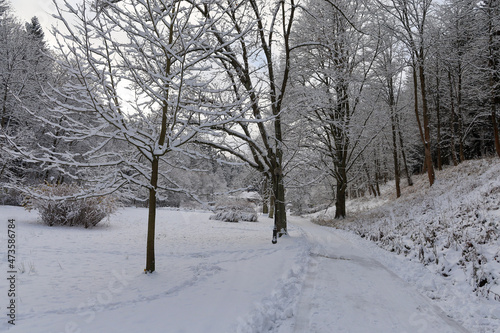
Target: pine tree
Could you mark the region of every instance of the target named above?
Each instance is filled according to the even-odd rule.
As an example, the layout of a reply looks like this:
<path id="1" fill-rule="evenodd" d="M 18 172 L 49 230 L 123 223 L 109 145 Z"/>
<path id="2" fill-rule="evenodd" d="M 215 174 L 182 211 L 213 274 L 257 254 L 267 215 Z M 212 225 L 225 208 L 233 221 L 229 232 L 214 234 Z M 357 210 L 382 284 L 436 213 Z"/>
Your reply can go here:
<path id="1" fill-rule="evenodd" d="M 29 35 L 41 41 L 43 41 L 44 37 L 44 33 L 42 28 L 37 17 L 36 16 L 31 19 L 31 22 L 27 22 L 25 26 L 26 26 L 26 30 Z"/>
<path id="2" fill-rule="evenodd" d="M 5 14 L 10 10 L 10 2 L 9 4 L 8 0 L 0 0 L 0 19 L 2 19 Z"/>

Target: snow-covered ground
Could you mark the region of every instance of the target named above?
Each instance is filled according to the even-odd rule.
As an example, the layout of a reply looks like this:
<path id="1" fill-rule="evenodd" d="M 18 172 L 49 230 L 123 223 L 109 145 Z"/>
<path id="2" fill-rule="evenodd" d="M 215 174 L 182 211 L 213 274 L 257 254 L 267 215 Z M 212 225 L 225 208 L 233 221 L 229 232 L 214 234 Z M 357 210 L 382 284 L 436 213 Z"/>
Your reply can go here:
<path id="1" fill-rule="evenodd" d="M 1 206 L 0 213 L 4 230 L 1 234 L 1 273 L 0 286 L 2 315 L 0 331 L 42 333 L 83 332 L 129 333 L 146 332 L 187 332 L 192 333 L 273 332 L 278 333 L 301 332 L 500 332 L 500 302 L 477 297 L 449 284 L 445 278 L 432 273 L 419 263 L 380 249 L 374 243 L 348 232 L 312 224 L 305 219 L 290 216 L 289 227 L 290 236 L 280 238 L 277 245 L 271 244 L 272 220 L 260 215 L 259 222 L 231 223 L 209 220 L 211 213 L 181 211 L 162 209 L 158 211 L 156 246 L 156 273 L 144 275 L 147 210 L 138 208 L 125 208 L 93 229 L 70 227 L 48 227 L 38 223 L 36 213 L 29 213 L 18 207 Z M 8 280 L 7 251 L 7 221 L 10 217 L 16 221 L 16 326 L 10 325 L 6 316 Z M 426 289 L 436 290 L 440 303 L 423 295 Z M 436 306 L 445 304 L 443 310 Z"/>

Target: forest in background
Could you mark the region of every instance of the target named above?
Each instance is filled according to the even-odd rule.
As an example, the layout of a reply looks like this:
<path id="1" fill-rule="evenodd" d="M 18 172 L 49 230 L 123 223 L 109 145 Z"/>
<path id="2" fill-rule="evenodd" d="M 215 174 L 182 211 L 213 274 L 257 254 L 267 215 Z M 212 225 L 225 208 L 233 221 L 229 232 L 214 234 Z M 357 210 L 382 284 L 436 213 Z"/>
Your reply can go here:
<path id="1" fill-rule="evenodd" d="M 112 194 L 126 204 L 148 205 L 153 235 L 156 206 L 192 207 L 217 203 L 237 190 L 258 191 L 263 199 L 263 209 L 273 215 L 279 231 L 285 233 L 287 206 L 296 215 L 335 205 L 335 219 L 347 216 L 346 199 L 369 195 L 380 196 L 380 185 L 394 179 L 398 197 L 403 182 L 411 186 L 414 173 L 426 173 L 431 187 L 435 180 L 434 169 L 488 156 L 500 156 L 498 129 L 500 94 L 500 0 L 471 1 L 389 0 L 366 1 L 298 0 L 212 0 L 208 1 L 122 0 L 81 1 L 77 6 L 56 0 L 59 28 L 52 31 L 55 42 L 49 44 L 46 34 L 50 27 L 41 27 L 36 17 L 24 24 L 12 14 L 8 0 L 0 0 L 0 155 L 1 204 L 21 205 L 23 197 L 36 195 L 39 184 L 73 184 L 77 190 L 70 196 L 82 198 Z"/>

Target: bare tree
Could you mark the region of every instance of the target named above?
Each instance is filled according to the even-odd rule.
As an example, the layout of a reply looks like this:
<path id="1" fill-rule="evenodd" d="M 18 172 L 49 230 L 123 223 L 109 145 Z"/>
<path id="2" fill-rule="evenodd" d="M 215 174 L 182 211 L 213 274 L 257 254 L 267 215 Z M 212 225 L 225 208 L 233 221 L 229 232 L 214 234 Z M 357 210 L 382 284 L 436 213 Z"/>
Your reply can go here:
<path id="1" fill-rule="evenodd" d="M 221 15 L 217 2 L 205 5 L 214 8 L 211 19 L 196 15 L 194 4 L 181 0 L 164 1 L 160 0 L 104 1 L 96 8 L 89 7 L 85 1 L 75 7 L 66 2 L 64 8 L 57 6 L 58 18 L 67 31 L 56 31 L 59 55 L 58 64 L 68 76 L 68 84 L 48 93 L 54 106 L 49 117 L 41 117 L 29 110 L 33 116 L 59 130 L 60 135 L 52 134 L 53 138 L 66 141 L 87 141 L 89 146 L 83 151 L 56 153 L 45 148 L 40 151 L 27 152 L 21 147 L 17 147 L 29 160 L 41 162 L 57 167 L 70 166 L 79 170 L 90 169 L 93 178 L 86 181 L 88 190 L 80 196 L 111 193 L 131 185 L 146 188 L 149 193 L 149 204 L 146 261 L 145 272 L 152 273 L 155 269 L 155 234 L 156 204 L 165 190 L 181 192 L 186 190 L 161 171 L 162 165 L 168 164 L 172 152 L 189 153 L 187 144 L 197 136 L 205 135 L 215 126 L 220 126 L 232 120 L 227 115 L 231 108 L 216 103 L 220 90 L 214 87 L 218 73 L 211 65 L 211 59 L 220 47 L 207 44 L 204 36 L 211 30 Z"/>
<path id="2" fill-rule="evenodd" d="M 212 138 L 198 141 L 234 155 L 263 174 L 269 181 L 272 189 L 271 203 L 274 199 L 274 208 L 275 234 L 287 234 L 283 156 L 284 152 L 282 116 L 285 110 L 283 103 L 289 80 L 291 46 L 289 40 L 297 8 L 296 0 L 283 0 L 273 3 L 256 0 L 250 0 L 243 2 L 228 1 L 226 15 L 211 30 L 213 38 L 221 48 L 217 53 L 217 61 L 226 73 L 227 81 L 231 83 L 231 90 L 225 96 L 226 102 L 240 105 L 241 115 L 231 126 L 218 126 L 219 140 Z M 212 14 L 206 4 L 198 4 L 199 13 L 208 19 L 212 19 Z M 227 40 L 236 34 L 239 41 L 234 45 L 229 45 Z"/>
<path id="3" fill-rule="evenodd" d="M 411 56 L 412 73 L 414 92 L 414 106 L 421 139 L 424 146 L 425 158 L 425 168 L 428 174 L 429 183 L 432 187 L 435 179 L 431 148 L 430 118 L 427 93 L 425 65 L 427 45 L 426 42 L 426 31 L 432 0 L 392 0 L 390 1 L 377 1 L 379 5 L 398 20 L 400 26 L 395 26 L 394 30 L 397 34 L 399 39 L 405 42 L 410 52 Z M 422 113 L 423 125 L 420 119 L 419 111 L 418 94 L 419 89 L 422 105 Z"/>
<path id="4" fill-rule="evenodd" d="M 320 152 L 323 167 L 335 181 L 336 218 L 346 217 L 346 199 L 349 180 L 348 173 L 361 156 L 362 152 L 373 137 L 363 141 L 367 122 L 374 110 L 373 108 L 367 108 L 361 103 L 363 90 L 369 78 L 374 61 L 378 52 L 377 38 L 373 38 L 365 31 L 372 22 L 368 17 L 369 10 L 365 3 L 356 1 L 341 4 L 336 2 L 329 3 L 312 1 L 308 3 L 308 14 L 304 15 L 297 33 L 298 45 L 304 45 L 295 63 L 297 81 L 296 92 L 302 95 L 302 100 L 298 107 L 302 108 L 304 117 L 310 124 L 310 147 Z"/>
<path id="5" fill-rule="evenodd" d="M 394 168 L 394 175 L 396 191 L 396 196 L 399 198 L 401 194 L 400 180 L 401 176 L 400 172 L 401 156 L 404 163 L 409 184 L 411 184 L 411 176 L 408 171 L 404 149 L 402 145 L 401 134 L 398 130 L 399 118 L 398 102 L 400 89 L 401 83 L 401 74 L 403 70 L 403 64 L 401 57 L 397 58 L 398 48 L 397 42 L 392 34 L 389 31 L 386 36 L 382 38 L 381 43 L 383 48 L 377 62 L 376 69 L 377 75 L 381 83 L 381 87 L 385 102 L 389 110 L 391 134 L 392 153 Z"/>

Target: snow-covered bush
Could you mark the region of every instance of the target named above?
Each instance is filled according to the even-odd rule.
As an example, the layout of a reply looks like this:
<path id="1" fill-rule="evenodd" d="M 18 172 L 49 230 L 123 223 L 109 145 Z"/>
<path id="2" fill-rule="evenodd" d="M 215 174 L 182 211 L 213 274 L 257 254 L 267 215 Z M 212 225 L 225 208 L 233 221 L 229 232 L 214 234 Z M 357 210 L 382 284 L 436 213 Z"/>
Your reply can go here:
<path id="1" fill-rule="evenodd" d="M 61 184 L 57 185 L 45 184 L 32 189 L 30 196 L 25 199 L 25 208 L 29 210 L 34 209 L 38 210 L 40 216 L 43 223 L 50 226 L 59 225 L 92 227 L 96 225 L 106 217 L 115 212 L 118 206 L 117 202 L 112 196 L 102 196 L 79 198 L 75 198 L 75 195 L 82 192 L 82 189 L 76 185 L 70 184 Z"/>
<path id="2" fill-rule="evenodd" d="M 215 208 L 215 215 L 210 216 L 210 219 L 215 220 L 220 220 L 226 222 L 237 222 L 241 221 L 256 222 L 258 218 L 257 213 L 255 209 L 253 204 L 243 199 L 232 199 L 222 203 L 217 204 Z"/>

